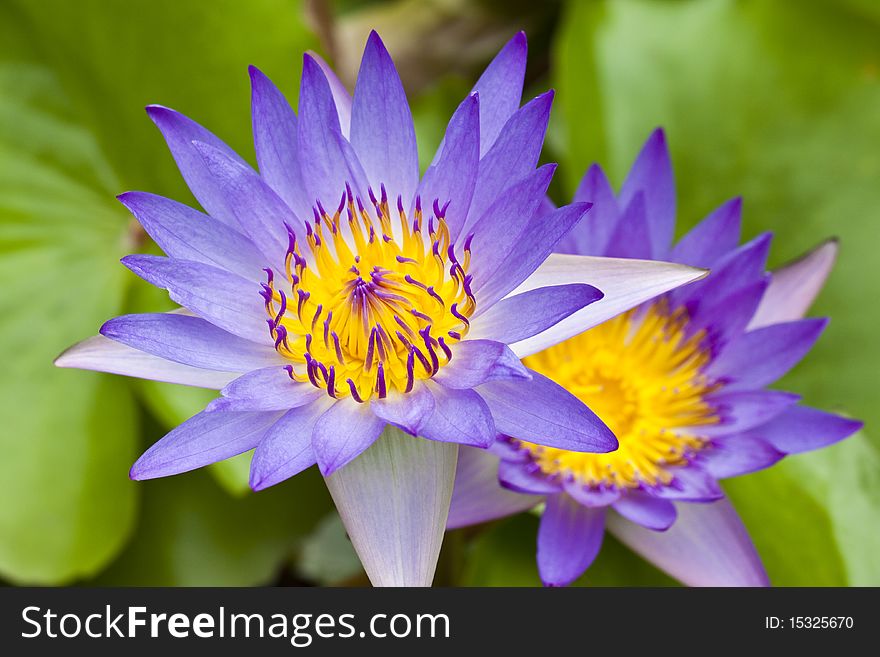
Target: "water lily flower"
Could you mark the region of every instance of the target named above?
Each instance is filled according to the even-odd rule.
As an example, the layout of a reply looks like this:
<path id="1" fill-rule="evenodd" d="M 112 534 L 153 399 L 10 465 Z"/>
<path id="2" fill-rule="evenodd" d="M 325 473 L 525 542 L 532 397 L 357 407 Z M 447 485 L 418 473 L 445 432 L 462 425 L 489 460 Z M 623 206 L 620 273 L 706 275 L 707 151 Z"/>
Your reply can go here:
<path id="1" fill-rule="evenodd" d="M 505 435 L 489 451 L 462 448 L 448 526 L 459 527 L 496 518 L 544 504 L 537 540 L 537 564 L 545 585 L 567 585 L 580 576 L 597 556 L 606 528 L 625 544 L 688 585 L 767 585 L 767 575 L 742 523 L 717 482 L 768 467 L 787 455 L 820 448 L 845 438 L 860 428 L 859 422 L 801 405 L 797 395 L 767 388 L 806 355 L 827 324 L 827 320 L 802 318 L 829 273 L 837 245 L 829 241 L 802 259 L 769 275 L 764 269 L 771 236 L 767 233 L 739 247 L 741 201 L 735 198 L 718 208 L 673 246 L 675 191 L 671 164 L 662 130 L 650 136 L 616 196 L 599 166 L 589 168 L 574 198 L 594 203 L 591 213 L 557 248 L 566 253 L 669 260 L 713 270 L 707 279 L 661 296 L 549 349 L 532 342 L 519 350 L 527 366 L 566 387 L 599 415 L 619 438 L 618 451 L 591 455 Z"/>
<path id="2" fill-rule="evenodd" d="M 554 165 L 537 166 L 553 95 L 549 92 L 520 107 L 526 53 L 524 35 L 517 35 L 499 54 L 451 117 L 441 148 L 421 179 L 413 121 L 400 78 L 379 36 L 374 31 L 367 42 L 353 98 L 319 56 L 305 54 L 297 116 L 277 88 L 259 71 L 251 67 L 253 128 L 259 174 L 212 133 L 177 112 L 156 105 L 148 108 L 188 185 L 206 213 L 149 193 L 129 192 L 119 198 L 167 255 L 130 255 L 121 260 L 132 272 L 169 293 L 179 312 L 129 315 L 110 319 L 94 337 L 63 353 L 57 364 L 222 390 L 220 398 L 146 450 L 130 470 L 134 480 L 177 474 L 253 450 L 250 486 L 261 491 L 317 463 L 373 584 L 424 585 L 431 583 L 446 520 L 459 444 L 487 447 L 500 432 L 560 449 L 606 451 L 617 447 L 612 433 L 581 401 L 541 374 L 524 368 L 514 350 L 525 339 L 549 346 L 559 339 L 555 325 L 564 318 L 582 329 L 704 274 L 700 269 L 678 265 L 574 257 L 553 268 L 544 262 L 560 238 L 590 209 L 587 202 L 542 212 Z"/>

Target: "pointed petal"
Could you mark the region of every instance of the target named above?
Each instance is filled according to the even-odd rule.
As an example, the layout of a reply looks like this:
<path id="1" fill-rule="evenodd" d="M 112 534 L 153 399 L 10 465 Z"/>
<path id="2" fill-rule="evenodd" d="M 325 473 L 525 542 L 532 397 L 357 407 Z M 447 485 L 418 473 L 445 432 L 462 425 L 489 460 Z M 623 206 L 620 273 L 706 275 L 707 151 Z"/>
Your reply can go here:
<path id="1" fill-rule="evenodd" d="M 58 357 L 54 363 L 57 367 L 91 370 L 177 384 L 214 389 L 221 389 L 240 374 L 236 372 L 224 372 L 197 368 L 169 361 L 109 339 L 101 335 L 97 335 L 82 341 L 69 348 Z"/>
<path id="2" fill-rule="evenodd" d="M 451 241 L 455 243 L 464 224 L 470 208 L 476 182 L 479 163 L 479 99 L 477 95 L 469 95 L 459 106 L 449 122 L 444 139 L 443 149 L 436 162 L 429 167 L 417 189 L 417 193 L 426 207 L 431 207 L 435 199 L 442 208 L 449 201 L 445 220 L 449 229 Z"/>
<path id="3" fill-rule="evenodd" d="M 352 99 L 348 90 L 335 73 L 330 65 L 314 51 L 308 50 L 307 54 L 316 62 L 323 72 L 328 82 L 334 102 L 336 107 L 341 130 L 343 136 L 348 138 L 350 134 L 350 130 L 352 106 Z"/>
<path id="4" fill-rule="evenodd" d="M 798 402 L 801 396 L 795 394 L 776 390 L 749 390 L 745 391 L 722 392 L 709 395 L 706 399 L 712 406 L 719 420 L 716 424 L 700 426 L 699 433 L 708 437 L 728 435 L 757 427 L 775 418 Z"/>
<path id="5" fill-rule="evenodd" d="M 488 382 L 477 389 L 479 393 L 490 407 L 498 432 L 509 436 L 547 446 L 576 451 L 607 452 L 617 448 L 617 441 L 602 421 L 579 400 L 560 386 L 541 374 L 531 371 L 531 380 L 505 380 Z"/>
<path id="6" fill-rule="evenodd" d="M 605 254 L 612 257 L 628 258 L 651 259 L 651 229 L 645 205 L 645 194 L 639 190 L 621 214 L 614 231 L 611 235 L 605 249 Z"/>
<path id="7" fill-rule="evenodd" d="M 448 388 L 459 389 L 470 389 L 492 380 L 513 379 L 528 379 L 531 375 L 511 350 L 504 343 L 487 340 L 468 340 L 455 345 L 453 349 L 453 359 L 434 376 L 433 380 Z"/>
<path id="8" fill-rule="evenodd" d="M 494 143 L 502 128 L 520 104 L 526 67 L 527 49 L 527 40 L 524 32 L 518 32 L 499 52 L 478 80 L 473 89 L 485 99 L 485 104 L 480 107 L 481 156 L 485 154 Z"/>
<path id="9" fill-rule="evenodd" d="M 489 451 L 477 448 L 460 447 L 454 487 L 447 523 L 447 529 L 464 527 L 515 514 L 533 507 L 543 500 L 540 496 L 528 495 L 513 492 L 504 488 L 499 484 L 498 475 L 499 458 Z"/>
<path id="10" fill-rule="evenodd" d="M 623 185 L 619 197 L 620 207 L 626 208 L 640 190 L 645 194 L 646 215 L 650 218 L 651 251 L 653 259 L 665 259 L 669 251 L 674 231 L 676 206 L 675 185 L 671 161 L 663 130 L 658 128 L 649 137 L 638 156 Z"/>
<path id="11" fill-rule="evenodd" d="M 192 208 L 167 198 L 143 192 L 127 192 L 117 197 L 138 220 L 141 225 L 167 255 L 174 258 L 199 262 L 221 268 L 249 279 L 258 280 L 263 276 L 261 269 L 265 266 L 265 259 L 251 241 L 240 232 Z"/>
<path id="12" fill-rule="evenodd" d="M 148 255 L 131 255 L 120 260 L 123 264 L 140 277 L 158 287 L 168 290 L 170 298 L 218 327 L 246 339 L 265 344 L 269 343 L 269 334 L 266 322 L 266 315 L 258 284 L 231 273 L 205 264 Z"/>
<path id="13" fill-rule="evenodd" d="M 761 388 L 774 382 L 785 374 L 807 354 L 827 325 L 828 319 L 808 319 L 771 325 L 747 332 L 736 339 L 723 349 L 704 371 L 707 377 L 724 380 L 726 390 L 750 388 Z"/>
<path id="14" fill-rule="evenodd" d="M 469 339 L 484 339 L 511 344 L 526 339 L 545 331 L 580 309 L 601 299 L 604 294 L 593 286 L 582 284 L 569 284 L 539 288 L 505 299 L 494 305 L 474 322 L 468 334 Z"/>
<path id="15" fill-rule="evenodd" d="M 786 455 L 775 448 L 768 442 L 756 436 L 744 433 L 713 439 L 711 447 L 702 451 L 701 456 L 702 467 L 717 480 L 751 473 L 769 467 L 778 461 Z"/>
<path id="16" fill-rule="evenodd" d="M 550 114 L 554 93 L 550 91 L 540 95 L 515 112 L 508 120 L 491 149 L 480 160 L 478 177 L 467 224 L 466 232 L 470 232 L 472 226 L 510 185 L 511 181 L 518 180 L 530 174 L 536 167 L 541 152 Z M 492 101 L 481 96 L 481 103 Z"/>
<path id="17" fill-rule="evenodd" d="M 310 205 L 301 181 L 297 134 L 297 117 L 287 100 L 270 79 L 252 65 L 249 69 L 252 88 L 252 118 L 255 150 L 261 177 L 295 213 L 308 217 Z"/>
<path id="18" fill-rule="evenodd" d="M 658 532 L 643 528 L 612 514 L 608 519 L 609 530 L 617 538 L 647 560 L 688 586 L 769 586 L 765 570 L 744 526 L 729 501 L 723 499 L 710 504 L 677 503 L 678 518 L 668 531 Z"/>
<path id="19" fill-rule="evenodd" d="M 366 199 L 366 176 L 352 146 L 342 135 L 335 104 L 327 79 L 317 62 L 310 55 L 304 55 L 299 102 L 298 141 L 302 179 L 310 204 L 317 200 L 329 207 L 335 207 L 345 189 L 346 182 L 350 183 L 354 193 Z"/>
<path id="20" fill-rule="evenodd" d="M 738 197 L 725 203 L 710 214 L 685 235 L 675 246 L 670 255 L 670 260 L 693 266 L 710 268 L 724 255 L 737 247 L 740 238 L 742 199 Z"/>
<path id="21" fill-rule="evenodd" d="M 540 215 L 527 223 L 514 242 L 513 246 L 489 280 L 481 288 L 475 317 L 494 306 L 498 301 L 517 287 L 543 263 L 554 250 L 562 238 L 575 226 L 582 221 L 591 209 L 589 204 L 575 203 Z"/>
<path id="22" fill-rule="evenodd" d="M 481 289 L 491 282 L 496 275 L 496 271 L 506 262 L 521 233 L 538 209 L 556 168 L 556 165 L 545 165 L 510 185 L 484 213 L 470 230 L 474 235 L 471 248 L 471 263 L 468 273 L 473 275 L 473 292 L 480 299 Z"/>
<path id="23" fill-rule="evenodd" d="M 210 411 L 257 411 L 286 410 L 308 404 L 322 396 L 326 396 L 326 392 L 306 383 L 297 382 L 291 379 L 285 367 L 279 365 L 255 370 L 241 376 L 223 388 L 222 397 L 211 402 L 205 410 Z"/>
<path id="24" fill-rule="evenodd" d="M 265 433 L 280 417 L 280 413 L 213 413 L 201 412 L 177 427 L 149 448 L 131 468 L 130 477 L 135 480 L 151 479 L 186 472 L 240 454 L 256 447 Z"/>
<path id="25" fill-rule="evenodd" d="M 374 443 L 385 425 L 385 421 L 375 415 L 370 409 L 368 404 L 358 404 L 349 399 L 332 405 L 317 421 L 312 436 L 312 444 L 320 471 L 326 477 L 351 462 Z"/>
<path id="26" fill-rule="evenodd" d="M 316 460 L 312 445 L 312 436 L 315 424 L 320 416 L 325 413 L 332 401 L 327 397 L 323 397 L 316 402 L 291 409 L 280 418 L 265 435 L 255 450 L 251 464 L 249 484 L 253 490 L 258 491 L 279 483 L 299 473 L 315 464 Z"/>
<path id="27" fill-rule="evenodd" d="M 351 540 L 371 581 L 374 586 L 429 586 L 432 582 L 446 523 L 459 448 L 454 444 L 414 438 L 389 425 L 375 443 L 358 458 L 325 480 Z"/>
<path id="28" fill-rule="evenodd" d="M 394 425 L 414 436 L 418 434 L 419 429 L 422 424 L 432 413 L 435 405 L 434 398 L 429 389 L 424 384 L 417 382 L 409 393 L 392 393 L 384 399 L 375 399 L 369 403 L 374 414 L 386 422 Z"/>
<path id="29" fill-rule="evenodd" d="M 151 105 L 146 108 L 147 113 L 160 130 L 184 179 L 195 197 L 208 214 L 226 224 L 234 227 L 238 226 L 237 220 L 227 206 L 222 189 L 216 180 L 207 170 L 202 159 L 192 146 L 192 142 L 196 140 L 206 143 L 222 151 L 243 166 L 247 166 L 246 162 L 221 140 L 197 123 L 175 111 L 158 105 Z"/>
<path id="30" fill-rule="evenodd" d="M 227 205 L 235 216 L 239 224 L 264 256 L 264 262 L 273 266 L 283 272 L 283 264 L 288 245 L 288 236 L 285 224 L 302 233 L 303 223 L 270 187 L 252 170 L 233 161 L 220 151 L 200 142 L 195 142 L 194 146 L 203 158 L 209 171 L 223 187 Z"/>
<path id="31" fill-rule="evenodd" d="M 618 202 L 603 170 L 597 164 L 593 164 L 587 171 L 574 195 L 573 202 L 589 202 L 593 205 L 589 217 L 577 225 L 564 239 L 557 248 L 556 252 L 580 255 L 600 256 L 606 254 L 606 248 L 610 238 L 616 227 L 620 217 Z"/>
<path id="32" fill-rule="evenodd" d="M 639 491 L 629 491 L 614 503 L 613 507 L 615 511 L 625 518 L 643 527 L 657 531 L 664 531 L 672 525 L 677 516 L 676 508 L 673 502 L 652 496 Z"/>
<path id="33" fill-rule="evenodd" d="M 816 449 L 835 443 L 853 434 L 862 428 L 863 422 L 804 406 L 795 406 L 788 409 L 770 421 L 748 431 L 744 436 L 755 437 L 767 442 L 777 449 L 788 454 L 799 453 Z"/>
<path id="34" fill-rule="evenodd" d="M 562 494 L 549 497 L 539 526 L 537 554 L 538 567 L 542 582 L 547 586 L 566 586 L 583 574 L 592 563 L 600 550 L 604 533 L 606 510 L 602 508 L 588 508 L 581 505 L 568 496 Z"/>
<path id="35" fill-rule="evenodd" d="M 549 346 L 565 340 L 665 292 L 705 276 L 705 271 L 681 265 L 662 262 L 553 254 L 526 280 L 512 294 L 518 294 L 541 287 L 574 283 L 586 283 L 594 286 L 603 292 L 603 298 L 561 321 L 546 331 L 511 346 L 515 353 L 523 358 Z"/>
<path id="36" fill-rule="evenodd" d="M 100 328 L 100 333 L 106 337 L 162 358 L 191 366 L 222 371 L 246 372 L 255 369 L 283 363 L 283 359 L 270 345 L 258 344 L 231 334 L 198 317 L 173 313 L 148 313 L 126 315 L 109 320 Z"/>
<path id="37" fill-rule="evenodd" d="M 671 500 L 680 500 L 694 502 L 708 502 L 722 498 L 723 493 L 717 481 L 711 474 L 693 463 L 675 469 L 673 478 L 670 484 L 660 486 L 651 492 L 661 498 Z"/>
<path id="38" fill-rule="evenodd" d="M 761 301 L 769 283 L 769 274 L 756 282 L 741 288 L 726 296 L 716 297 L 708 296 L 704 299 L 695 300 L 693 304 L 686 305 L 690 318 L 684 334 L 689 337 L 705 331 L 705 343 L 709 345 L 713 354 L 717 354 L 731 342 L 741 336 Z"/>
<path id="39" fill-rule="evenodd" d="M 394 63 L 377 33 L 372 30 L 366 45 L 356 83 L 351 118 L 351 142 L 365 171 L 369 183 L 374 190 L 379 190 L 381 184 L 385 184 L 392 199 L 400 195 L 407 206 L 413 197 L 419 180 L 418 155 L 413 120 L 405 93 Z"/>
<path id="40" fill-rule="evenodd" d="M 836 240 L 829 240 L 801 258 L 772 272 L 771 282 L 748 328 L 756 328 L 770 324 L 798 319 L 804 316 L 823 286 L 834 264 L 837 255 L 838 245 Z"/>
<path id="41" fill-rule="evenodd" d="M 490 445 L 496 439 L 496 431 L 492 416 L 486 403 L 477 393 L 470 389 L 460 390 L 447 388 L 441 385 L 430 385 L 429 389 L 434 399 L 434 409 L 422 422 L 418 430 L 419 435 L 430 440 L 482 447 Z"/>

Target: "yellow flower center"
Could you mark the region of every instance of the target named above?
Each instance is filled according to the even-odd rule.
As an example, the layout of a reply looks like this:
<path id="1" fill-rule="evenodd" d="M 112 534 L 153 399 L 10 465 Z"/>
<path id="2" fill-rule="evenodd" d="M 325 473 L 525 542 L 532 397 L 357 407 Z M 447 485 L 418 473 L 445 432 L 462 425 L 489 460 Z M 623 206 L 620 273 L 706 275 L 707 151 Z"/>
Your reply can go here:
<path id="1" fill-rule="evenodd" d="M 457 259 L 444 218 L 445 210 L 435 200 L 432 213 L 425 222 L 419 198 L 416 202 L 413 219 L 409 221 L 398 197 L 397 216 L 393 220 L 383 185 L 380 200 L 371 195 L 373 213 L 347 190 L 332 217 L 319 205 L 312 224 L 306 224 L 305 255 L 294 232 L 288 227 L 289 243 L 285 261 L 285 284 L 267 268 L 268 281 L 263 287 L 270 332 L 279 353 L 289 360 L 288 372 L 295 381 L 308 382 L 335 397 L 352 396 L 356 402 L 366 402 L 374 396 L 384 398 L 390 389 L 409 393 L 415 380 L 430 378 L 453 357 L 450 346 L 464 337 L 476 306 L 467 272 L 470 259 L 470 242 L 466 240 L 461 261 Z"/>
<path id="2" fill-rule="evenodd" d="M 605 422 L 618 438 L 619 449 L 610 453 L 598 454 L 575 452 L 515 441 L 530 454 L 542 472 L 548 475 L 571 476 L 586 486 L 627 488 L 667 484 L 674 478 L 670 468 L 683 464 L 707 443 L 699 434 L 698 426 L 717 423 L 718 419 L 704 396 L 717 388 L 700 373 L 710 356 L 703 344 L 704 334 L 686 335 L 687 316 L 683 308 L 671 313 L 664 302 L 646 308 L 633 310 L 566 341 L 525 359 L 526 365 L 556 381 L 583 401 Z"/>

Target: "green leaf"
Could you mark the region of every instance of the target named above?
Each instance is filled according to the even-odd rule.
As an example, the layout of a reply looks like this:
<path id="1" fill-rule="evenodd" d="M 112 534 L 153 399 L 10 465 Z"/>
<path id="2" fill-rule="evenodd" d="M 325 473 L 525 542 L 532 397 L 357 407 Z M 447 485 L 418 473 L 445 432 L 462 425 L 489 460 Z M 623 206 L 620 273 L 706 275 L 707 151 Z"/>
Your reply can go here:
<path id="1" fill-rule="evenodd" d="M 128 387 L 105 376 L 55 369 L 51 362 L 67 345 L 90 334 L 121 305 L 125 279 L 116 259 L 126 252 L 129 221 L 107 190 L 116 183 L 92 135 L 74 121 L 55 78 L 43 67 L 0 62 L 0 303 L 0 341 L 4 346 L 4 371 L 0 386 L 0 408 L 5 424 L 0 440 L 0 537 L 0 574 L 15 582 L 47 584 L 61 583 L 94 573 L 117 552 L 130 531 L 138 497 L 126 474 L 134 456 L 136 416 Z"/>
<path id="2" fill-rule="evenodd" d="M 793 258 L 831 234 L 841 237 L 841 254 L 836 268 L 814 311 L 834 318 L 818 346 L 781 384 L 804 395 L 805 403 L 833 410 L 842 409 L 871 423 L 880 421 L 874 382 L 880 347 L 873 333 L 880 320 L 880 306 L 865 301 L 877 296 L 880 262 L 874 253 L 880 216 L 880 125 L 872 108 L 880 107 L 880 24 L 859 14 L 871 3 L 781 2 L 607 0 L 593 3 L 571 3 L 556 50 L 558 103 L 554 129 L 567 172 L 569 194 L 589 163 L 598 159 L 618 186 L 645 138 L 657 124 L 666 127 L 678 181 L 680 234 L 726 199 L 741 194 L 745 197 L 744 235 L 747 239 L 764 230 L 775 231 L 772 265 Z M 874 575 L 868 555 L 850 545 L 839 530 L 824 540 L 818 528 L 876 525 L 878 505 L 865 489 L 851 492 L 858 501 L 847 506 L 815 491 L 811 482 L 796 475 L 794 465 L 789 463 L 731 484 L 731 490 L 775 581 L 805 584 L 840 582 Z M 829 452 L 823 451 L 809 459 L 834 461 Z M 790 550 L 805 562 L 780 557 Z"/>
<path id="3" fill-rule="evenodd" d="M 319 521 L 313 533 L 304 540 L 296 568 L 297 573 L 306 579 L 322 585 L 338 585 L 356 578 L 367 580 L 363 568 L 337 512 L 333 511 Z"/>
<path id="4" fill-rule="evenodd" d="M 196 471 L 169 478 L 143 482 L 143 507 L 139 526 L 127 549 L 94 583 L 99 585 L 152 586 L 251 586 L 269 583 L 284 570 L 286 561 L 298 548 L 302 539 L 331 507 L 329 496 L 317 469 L 313 468 L 269 490 L 242 498 L 230 497 L 206 472 Z"/>

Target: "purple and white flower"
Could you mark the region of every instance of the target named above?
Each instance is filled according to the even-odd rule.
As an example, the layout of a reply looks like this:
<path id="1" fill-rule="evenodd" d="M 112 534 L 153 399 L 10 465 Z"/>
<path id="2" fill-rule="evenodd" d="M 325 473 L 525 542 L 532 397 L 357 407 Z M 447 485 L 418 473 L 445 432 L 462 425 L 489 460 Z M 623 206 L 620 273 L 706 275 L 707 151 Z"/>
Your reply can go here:
<path id="1" fill-rule="evenodd" d="M 205 213 L 149 193 L 129 192 L 119 197 L 167 256 L 130 255 L 122 263 L 149 283 L 165 289 L 181 309 L 171 313 L 128 315 L 107 321 L 100 334 L 65 351 L 56 364 L 222 390 L 220 398 L 149 448 L 131 468 L 132 479 L 147 479 L 185 472 L 253 449 L 250 485 L 260 491 L 317 463 L 373 584 L 424 585 L 431 582 L 448 509 L 459 443 L 487 448 L 498 432 L 565 450 L 609 451 L 617 446 L 612 433 L 581 401 L 542 375 L 525 368 L 515 354 L 517 343 L 550 346 L 560 339 L 556 328 L 563 319 L 581 330 L 705 274 L 690 266 L 577 257 L 554 263 L 547 255 L 591 206 L 584 202 L 545 212 L 543 202 L 555 166 L 537 166 L 553 95 L 547 92 L 520 107 L 526 52 L 525 35 L 516 35 L 498 55 L 454 113 L 433 164 L 420 176 L 414 127 L 407 99 L 392 60 L 375 32 L 367 42 L 353 97 L 318 56 L 305 55 L 297 115 L 265 75 L 251 67 L 254 138 L 259 174 L 214 134 L 173 110 L 152 105 L 147 112 L 163 134 L 183 176 Z"/>
<path id="2" fill-rule="evenodd" d="M 599 551 L 606 528 L 627 545 L 687 585 L 766 585 L 765 570 L 738 516 L 717 481 L 769 467 L 786 455 L 824 447 L 856 432 L 862 423 L 799 404 L 799 395 L 767 388 L 805 356 L 828 323 L 826 319 L 802 319 L 833 265 L 837 244 L 829 241 L 799 261 L 769 275 L 764 269 L 771 238 L 767 233 L 739 247 L 741 201 L 735 198 L 713 212 L 673 246 L 675 191 L 672 169 L 663 131 L 656 130 L 647 141 L 618 194 L 614 194 L 602 170 L 596 164 L 587 171 L 574 200 L 594 203 L 590 215 L 557 246 L 560 261 L 585 255 L 659 259 L 712 269 L 707 279 L 663 295 L 584 333 L 566 319 L 554 329 L 570 339 L 548 348 L 528 339 L 515 346 L 526 366 L 553 379 L 590 406 L 618 437 L 619 450 L 598 454 L 576 452 L 511 435 L 502 437 L 489 451 L 462 448 L 448 526 L 457 527 L 493 519 L 545 503 L 537 539 L 537 563 L 543 583 L 567 586 L 587 569 Z M 533 277 L 517 291 L 523 293 L 542 279 Z"/>

